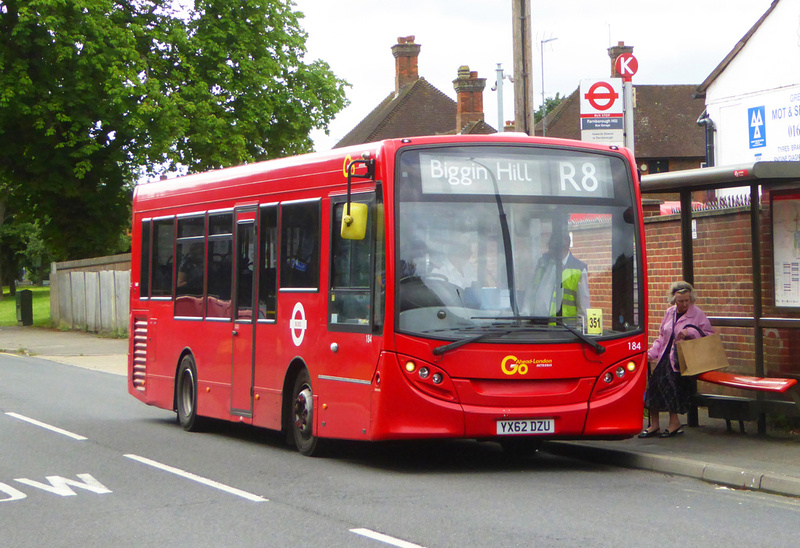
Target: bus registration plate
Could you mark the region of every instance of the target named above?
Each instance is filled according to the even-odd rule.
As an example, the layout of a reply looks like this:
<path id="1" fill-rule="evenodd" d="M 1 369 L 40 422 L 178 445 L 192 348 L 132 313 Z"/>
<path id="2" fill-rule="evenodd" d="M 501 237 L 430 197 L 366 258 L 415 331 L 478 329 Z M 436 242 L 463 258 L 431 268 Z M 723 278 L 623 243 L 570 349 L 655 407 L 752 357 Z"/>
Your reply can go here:
<path id="1" fill-rule="evenodd" d="M 555 428 L 554 419 L 531 419 L 529 420 L 502 420 L 497 422 L 497 435 L 538 435 L 551 434 L 555 433 Z"/>

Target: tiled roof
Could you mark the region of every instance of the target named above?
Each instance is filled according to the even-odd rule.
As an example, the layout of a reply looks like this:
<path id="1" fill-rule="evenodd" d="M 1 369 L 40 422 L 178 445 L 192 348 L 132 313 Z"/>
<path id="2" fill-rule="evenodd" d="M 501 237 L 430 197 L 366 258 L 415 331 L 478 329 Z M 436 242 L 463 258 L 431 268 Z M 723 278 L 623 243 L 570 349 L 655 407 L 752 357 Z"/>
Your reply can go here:
<path id="1" fill-rule="evenodd" d="M 457 107 L 456 102 L 427 82 L 423 77 L 413 83 L 405 86 L 397 94 L 392 93 L 336 144 L 335 148 L 392 138 L 451 133 L 455 124 Z"/>
<path id="2" fill-rule="evenodd" d="M 704 110 L 705 106 L 703 101 L 694 98 L 695 85 L 634 85 L 636 96 L 636 105 L 634 123 L 636 157 L 662 158 L 705 157 L 705 131 L 695 123 Z M 579 89 L 569 96 L 554 110 L 547 116 L 546 136 L 573 139 L 581 139 Z M 536 126 L 536 133 L 541 136 L 541 123 Z"/>
<path id="3" fill-rule="evenodd" d="M 497 130 L 488 124 L 483 121 L 476 121 L 468 123 L 465 127 L 461 129 L 461 134 L 472 134 L 481 135 L 492 134 L 497 133 Z"/>

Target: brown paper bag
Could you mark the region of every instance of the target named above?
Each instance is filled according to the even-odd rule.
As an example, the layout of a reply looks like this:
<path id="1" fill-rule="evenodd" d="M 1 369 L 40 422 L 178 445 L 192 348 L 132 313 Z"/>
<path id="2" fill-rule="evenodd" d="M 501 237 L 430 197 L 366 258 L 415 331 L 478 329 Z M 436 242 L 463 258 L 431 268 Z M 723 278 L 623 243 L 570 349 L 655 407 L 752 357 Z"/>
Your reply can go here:
<path id="1" fill-rule="evenodd" d="M 699 338 L 677 341 L 676 344 L 681 376 L 692 376 L 708 371 L 726 368 L 729 364 L 719 334 L 714 334 Z"/>

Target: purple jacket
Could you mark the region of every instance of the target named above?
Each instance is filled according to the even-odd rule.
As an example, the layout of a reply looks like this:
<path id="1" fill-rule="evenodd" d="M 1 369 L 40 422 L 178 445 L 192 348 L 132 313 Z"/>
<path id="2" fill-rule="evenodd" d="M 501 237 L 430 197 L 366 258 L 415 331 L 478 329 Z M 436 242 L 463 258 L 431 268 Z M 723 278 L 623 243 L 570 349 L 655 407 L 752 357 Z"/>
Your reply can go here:
<path id="1" fill-rule="evenodd" d="M 699 327 L 705 335 L 713 334 L 714 330 L 704 312 L 698 307 L 694 305 L 690 305 L 687 311 L 677 321 L 675 320 L 677 307 L 673 304 L 666 312 L 661 324 L 658 338 L 653 343 L 648 352 L 649 359 L 658 363 L 661 359 L 668 343 L 673 333 L 678 334 L 689 325 L 694 325 Z M 691 328 L 687 330 L 686 339 L 700 338 L 700 334 L 695 329 Z M 676 353 L 672 353 L 670 357 L 671 366 L 674 371 L 679 371 Z"/>

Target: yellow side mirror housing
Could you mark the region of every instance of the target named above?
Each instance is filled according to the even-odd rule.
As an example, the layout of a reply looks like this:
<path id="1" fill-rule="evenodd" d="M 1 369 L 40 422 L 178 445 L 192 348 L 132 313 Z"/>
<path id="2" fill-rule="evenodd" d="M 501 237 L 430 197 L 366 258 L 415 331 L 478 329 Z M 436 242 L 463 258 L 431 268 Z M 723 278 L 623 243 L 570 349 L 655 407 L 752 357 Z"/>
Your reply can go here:
<path id="1" fill-rule="evenodd" d="M 349 215 L 347 211 L 347 205 L 345 205 L 341 228 L 341 238 L 349 240 L 361 240 L 365 239 L 368 216 L 368 204 L 351 202 L 349 206 Z"/>

